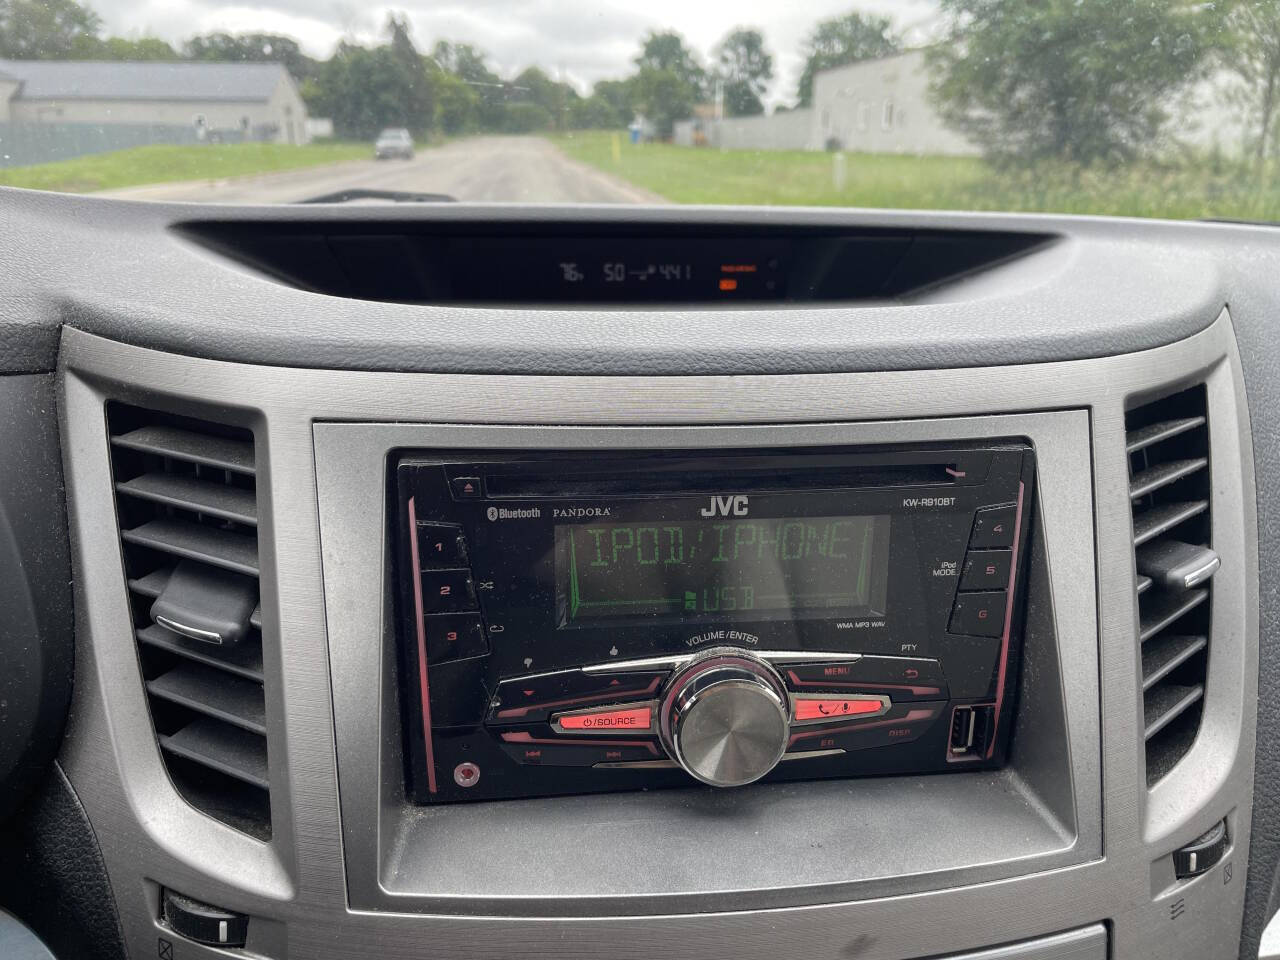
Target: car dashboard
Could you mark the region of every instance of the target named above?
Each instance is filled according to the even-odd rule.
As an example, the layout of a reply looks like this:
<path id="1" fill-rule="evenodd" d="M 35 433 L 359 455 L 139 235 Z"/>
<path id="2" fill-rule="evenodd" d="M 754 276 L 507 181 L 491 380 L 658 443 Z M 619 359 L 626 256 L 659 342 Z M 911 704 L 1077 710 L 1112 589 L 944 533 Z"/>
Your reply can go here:
<path id="1" fill-rule="evenodd" d="M 1276 572 L 1280 459 L 1280 235 L 1263 226 L 1072 217 L 799 209 L 443 205 L 246 207 L 150 204 L 10 191 L 0 229 L 1 510 L 4 620 L 0 740 L 6 851 L 30 869 L 0 883 L 1 900 L 60 956 L 589 958 L 806 956 L 847 960 L 1257 957 L 1280 866 Z"/>

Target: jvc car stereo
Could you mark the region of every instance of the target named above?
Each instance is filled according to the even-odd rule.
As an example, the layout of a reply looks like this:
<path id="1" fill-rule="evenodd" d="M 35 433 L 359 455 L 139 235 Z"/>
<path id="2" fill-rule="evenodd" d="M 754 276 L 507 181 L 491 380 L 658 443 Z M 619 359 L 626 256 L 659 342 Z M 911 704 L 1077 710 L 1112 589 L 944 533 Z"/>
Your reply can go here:
<path id="1" fill-rule="evenodd" d="M 424 803 L 705 784 L 729 787 L 756 781 L 935 772 L 1000 765 L 1008 748 L 1021 641 L 1020 595 L 1035 472 L 1033 451 L 1023 442 L 984 446 L 684 453 L 498 455 L 403 453 L 393 464 L 402 702 L 411 794 Z"/>

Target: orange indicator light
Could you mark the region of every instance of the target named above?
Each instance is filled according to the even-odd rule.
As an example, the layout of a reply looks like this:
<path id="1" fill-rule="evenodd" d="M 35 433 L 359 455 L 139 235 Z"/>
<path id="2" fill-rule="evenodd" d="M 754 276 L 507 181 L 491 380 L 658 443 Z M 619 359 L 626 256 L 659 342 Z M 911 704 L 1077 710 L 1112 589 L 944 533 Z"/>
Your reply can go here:
<path id="1" fill-rule="evenodd" d="M 721 278 L 719 281 L 719 289 L 722 291 L 732 291 L 737 289 L 738 281 L 733 278 Z"/>

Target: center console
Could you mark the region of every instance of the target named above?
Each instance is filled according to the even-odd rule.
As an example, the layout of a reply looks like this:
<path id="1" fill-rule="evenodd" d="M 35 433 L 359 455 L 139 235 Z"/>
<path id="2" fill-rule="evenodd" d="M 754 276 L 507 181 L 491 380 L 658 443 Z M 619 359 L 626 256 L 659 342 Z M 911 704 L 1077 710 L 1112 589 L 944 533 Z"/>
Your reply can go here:
<path id="1" fill-rule="evenodd" d="M 114 319 L 141 288 L 129 263 L 49 313 L 74 319 L 58 331 L 56 383 L 73 558 L 77 684 L 61 765 L 93 828 L 130 955 L 212 960 L 229 952 L 178 938 L 162 907 L 177 895 L 243 919 L 246 956 L 316 960 L 523 957 L 527 960 L 771 959 L 784 949 L 815 960 L 1098 960 L 1107 957 L 1225 960 L 1238 954 L 1251 846 L 1267 840 L 1252 809 L 1260 599 L 1255 450 L 1276 461 L 1268 431 L 1251 432 L 1244 369 L 1266 369 L 1268 306 L 1236 271 L 1265 261 L 1244 227 L 958 218 L 971 227 L 1060 237 L 941 287 L 931 273 L 900 303 L 776 303 L 681 309 L 588 301 L 569 307 L 364 299 L 248 271 L 142 209 L 129 235 L 170 280 L 147 329 L 184 332 L 131 343 Z M 166 551 L 166 564 L 234 562 L 259 590 L 246 633 L 226 652 L 152 630 L 148 610 L 182 585 L 139 563 Z M 468 221 L 496 236 L 492 210 L 344 212 L 344 233 L 385 239 L 419 218 Z M 161 461 L 197 461 L 208 537 L 193 543 L 165 524 L 194 490 Z M 204 429 L 197 453 L 133 421 L 111 424 L 122 410 Z M 319 229 L 314 211 L 285 210 L 283 250 Z M 62 221 L 23 216 L 26 237 L 48 238 L 52 223 L 95 223 L 75 205 Z M 725 231 L 745 213 L 689 212 Z M 262 822 L 226 801 L 253 792 Z M 238 212 L 234 241 L 267 214 Z M 1217 573 L 1181 562 L 1211 549 Z M 566 237 L 601 236 L 590 223 L 567 223 Z M 796 213 L 832 223 L 864 215 Z M 935 226 L 934 215 L 883 215 Z"/>

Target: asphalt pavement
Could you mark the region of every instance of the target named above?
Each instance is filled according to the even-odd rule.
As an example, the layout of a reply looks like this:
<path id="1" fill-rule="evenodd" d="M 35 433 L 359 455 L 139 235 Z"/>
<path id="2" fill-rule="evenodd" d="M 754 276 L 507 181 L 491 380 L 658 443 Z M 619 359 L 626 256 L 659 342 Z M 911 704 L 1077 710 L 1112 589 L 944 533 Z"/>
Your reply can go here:
<path id="1" fill-rule="evenodd" d="M 190 181 L 126 188 L 99 194 L 129 199 L 254 204 L 291 203 L 348 189 L 372 189 L 446 194 L 459 201 L 479 202 L 662 203 L 662 197 L 566 157 L 549 141 L 539 137 L 470 137 L 441 146 L 420 149 L 413 160 L 369 160 L 221 180 Z"/>

